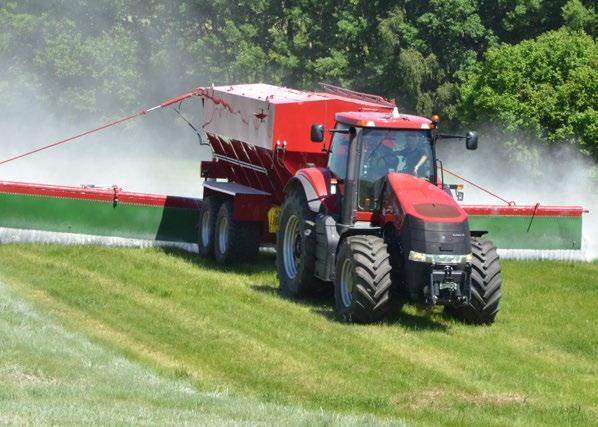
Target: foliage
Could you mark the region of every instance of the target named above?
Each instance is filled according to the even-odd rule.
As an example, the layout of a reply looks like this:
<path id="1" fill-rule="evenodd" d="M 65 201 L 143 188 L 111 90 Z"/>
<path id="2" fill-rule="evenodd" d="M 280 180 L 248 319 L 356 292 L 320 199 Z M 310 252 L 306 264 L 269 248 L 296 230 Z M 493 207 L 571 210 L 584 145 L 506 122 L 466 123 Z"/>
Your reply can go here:
<path id="1" fill-rule="evenodd" d="M 342 2 L 337 0 L 181 0 L 109 0 L 101 2 L 24 0 L 19 2 L 0 0 L 0 63 L 5 71 L 0 78 L 0 101 L 9 117 L 18 97 L 31 94 L 37 102 L 59 115 L 77 119 L 94 113 L 113 116 L 158 101 L 200 85 L 241 83 L 261 81 L 306 89 L 315 89 L 320 81 L 383 95 L 396 100 L 401 110 L 426 115 L 440 112 L 445 128 L 455 128 L 464 124 L 460 110 L 463 89 L 466 98 L 470 97 L 471 73 L 481 69 L 496 73 L 492 66 L 501 66 L 486 51 L 505 43 L 515 46 L 553 30 L 565 27 L 574 31 L 570 37 L 584 40 L 597 35 L 598 19 L 595 3 L 590 0 L 356 0 Z M 558 137 L 569 137 L 572 122 L 558 122 L 563 116 L 553 114 L 546 130 L 538 133 L 550 135 L 558 127 Z M 593 113 L 571 101 L 577 124 L 591 119 Z M 571 71 L 578 83 L 586 73 L 593 80 L 596 69 L 587 68 Z M 569 88 L 574 97 L 580 88 Z M 586 134 L 594 134 L 590 125 Z"/>
<path id="2" fill-rule="evenodd" d="M 592 37 L 565 29 L 545 33 L 534 40 L 528 40 L 513 46 L 505 44 L 489 50 L 484 61 L 471 76 L 463 88 L 464 110 L 469 120 L 486 122 L 505 129 L 515 135 L 522 135 L 533 140 L 554 143 L 569 141 L 582 146 L 583 150 L 598 159 L 598 62 L 598 46 Z"/>

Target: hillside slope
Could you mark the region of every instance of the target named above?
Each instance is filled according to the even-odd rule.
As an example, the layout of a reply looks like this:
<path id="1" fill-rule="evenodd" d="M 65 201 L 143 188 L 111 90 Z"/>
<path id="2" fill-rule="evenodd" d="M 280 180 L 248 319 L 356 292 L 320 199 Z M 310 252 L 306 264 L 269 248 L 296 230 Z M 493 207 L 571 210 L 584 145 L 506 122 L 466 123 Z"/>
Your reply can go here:
<path id="1" fill-rule="evenodd" d="M 323 411 L 317 411 L 260 402 L 250 398 L 235 397 L 226 392 L 200 392 L 185 378 L 170 378 L 156 374 L 151 369 L 129 360 L 75 333 L 68 331 L 21 299 L 0 284 L 0 410 L 0 425 L 212 425 L 253 426 L 257 424 L 284 425 L 353 425 L 357 426 L 387 424 L 386 420 L 368 416 L 354 417 Z M 401 425 L 396 422 L 388 425 Z"/>
<path id="2" fill-rule="evenodd" d="M 183 380 L 206 392 L 228 390 L 234 395 L 268 402 L 356 414 L 371 414 L 405 420 L 410 424 L 435 425 L 534 425 L 590 424 L 598 415 L 598 332 L 594 315 L 598 294 L 598 264 L 504 262 L 504 297 L 497 323 L 490 327 L 467 326 L 446 319 L 439 313 L 421 313 L 413 308 L 405 308 L 382 325 L 352 326 L 334 322 L 329 298 L 294 303 L 278 296 L 272 256 L 264 255 L 260 264 L 225 271 L 185 253 L 172 251 L 77 247 L 0 245 L 0 281 L 21 298 L 27 299 L 66 328 L 76 332 L 166 376 Z"/>

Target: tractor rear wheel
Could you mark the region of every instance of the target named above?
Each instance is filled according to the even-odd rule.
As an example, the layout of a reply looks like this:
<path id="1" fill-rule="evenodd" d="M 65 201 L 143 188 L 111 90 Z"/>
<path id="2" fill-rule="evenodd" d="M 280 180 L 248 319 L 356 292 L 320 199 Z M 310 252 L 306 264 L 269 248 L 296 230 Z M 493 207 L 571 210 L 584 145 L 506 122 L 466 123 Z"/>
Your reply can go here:
<path id="1" fill-rule="evenodd" d="M 368 323 L 381 320 L 387 313 L 391 306 L 391 266 L 389 253 L 384 239 L 376 236 L 363 235 L 349 237 L 343 241 L 338 254 L 334 284 L 334 290 L 337 316 L 343 321 L 350 322 Z"/>
<path id="2" fill-rule="evenodd" d="M 460 307 L 445 307 L 445 313 L 452 317 L 467 323 L 478 324 L 489 324 L 493 323 L 498 312 L 501 295 L 501 290 L 502 280 L 498 254 L 494 245 L 491 241 L 483 239 L 472 237 L 472 252 L 473 258 L 471 278 L 471 298 L 467 305 Z"/>
<path id="3" fill-rule="evenodd" d="M 281 293 L 285 296 L 295 298 L 303 296 L 308 292 L 314 290 L 317 281 L 314 275 L 315 267 L 316 240 L 314 214 L 308 208 L 306 198 L 302 190 L 295 190 L 289 193 L 282 206 L 277 234 L 277 269 Z"/>
<path id="4" fill-rule="evenodd" d="M 229 200 L 222 203 L 218 211 L 215 225 L 214 256 L 217 262 L 224 265 L 231 264 L 234 262 L 244 262 L 253 261 L 257 256 L 259 248 L 260 228 L 260 224 L 253 222 L 236 221 L 233 217 L 233 202 Z"/>
<path id="5" fill-rule="evenodd" d="M 198 235 L 198 244 L 199 254 L 204 257 L 213 257 L 214 251 L 214 244 L 216 220 L 222 201 L 218 196 L 209 196 L 204 199 L 199 210 Z"/>

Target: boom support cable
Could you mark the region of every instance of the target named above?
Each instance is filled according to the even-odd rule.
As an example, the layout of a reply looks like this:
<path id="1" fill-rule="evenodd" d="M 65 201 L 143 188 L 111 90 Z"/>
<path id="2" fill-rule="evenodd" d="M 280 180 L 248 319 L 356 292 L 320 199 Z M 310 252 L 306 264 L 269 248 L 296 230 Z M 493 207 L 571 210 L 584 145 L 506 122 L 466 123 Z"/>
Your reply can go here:
<path id="1" fill-rule="evenodd" d="M 184 101 L 180 101 L 178 107 L 173 107 L 173 111 L 191 128 L 198 137 L 199 141 L 199 144 L 203 146 L 204 145 L 209 146 L 209 143 L 203 141 L 203 139 L 202 135 L 199 131 L 195 125 L 194 125 L 182 114 L 181 110 L 182 102 Z"/>
<path id="2" fill-rule="evenodd" d="M 462 180 L 467 183 L 496 198 L 502 201 L 508 205 L 509 206 L 514 206 L 517 204 L 513 201 L 509 201 L 498 195 L 492 192 L 481 186 L 476 184 L 469 180 L 443 167 L 442 170 L 457 178 Z"/>
<path id="3" fill-rule="evenodd" d="M 195 91 L 180 95 L 151 108 L 137 112 L 95 128 L 47 145 L 39 147 L 30 151 L 26 152 L 4 160 L 0 161 L 0 166 L 34 154 L 79 139 L 83 137 L 123 123 L 147 114 L 158 109 L 160 109 L 182 101 L 191 97 L 200 95 L 197 88 Z"/>

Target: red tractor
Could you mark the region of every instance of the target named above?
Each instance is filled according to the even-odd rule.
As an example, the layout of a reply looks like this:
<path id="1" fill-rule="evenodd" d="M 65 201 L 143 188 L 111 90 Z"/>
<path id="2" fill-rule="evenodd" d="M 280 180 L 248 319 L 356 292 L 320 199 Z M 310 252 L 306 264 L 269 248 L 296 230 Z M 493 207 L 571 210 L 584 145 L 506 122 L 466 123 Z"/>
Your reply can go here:
<path id="1" fill-rule="evenodd" d="M 471 323 L 493 323 L 500 301 L 501 273 L 496 249 L 490 241 L 483 239 L 484 231 L 469 230 L 467 213 L 453 199 L 443 181 L 441 164 L 436 155 L 435 145 L 443 138 L 464 138 L 468 149 L 476 149 L 478 137 L 474 131 L 463 137 L 439 134 L 436 128 L 438 120 L 400 114 L 392 104 L 382 98 L 329 87 L 327 93 L 310 93 L 264 85 L 243 85 L 203 90 L 204 127 L 215 156 L 212 161 L 202 163 L 202 174 L 206 179 L 200 217 L 198 241 L 201 255 L 213 256 L 221 263 L 254 257 L 261 242 L 276 241 L 277 268 L 281 292 L 288 297 L 301 297 L 323 282 L 333 282 L 337 315 L 346 322 L 372 322 L 382 319 L 389 311 L 393 299 L 428 305 L 443 305 L 449 315 Z"/>

